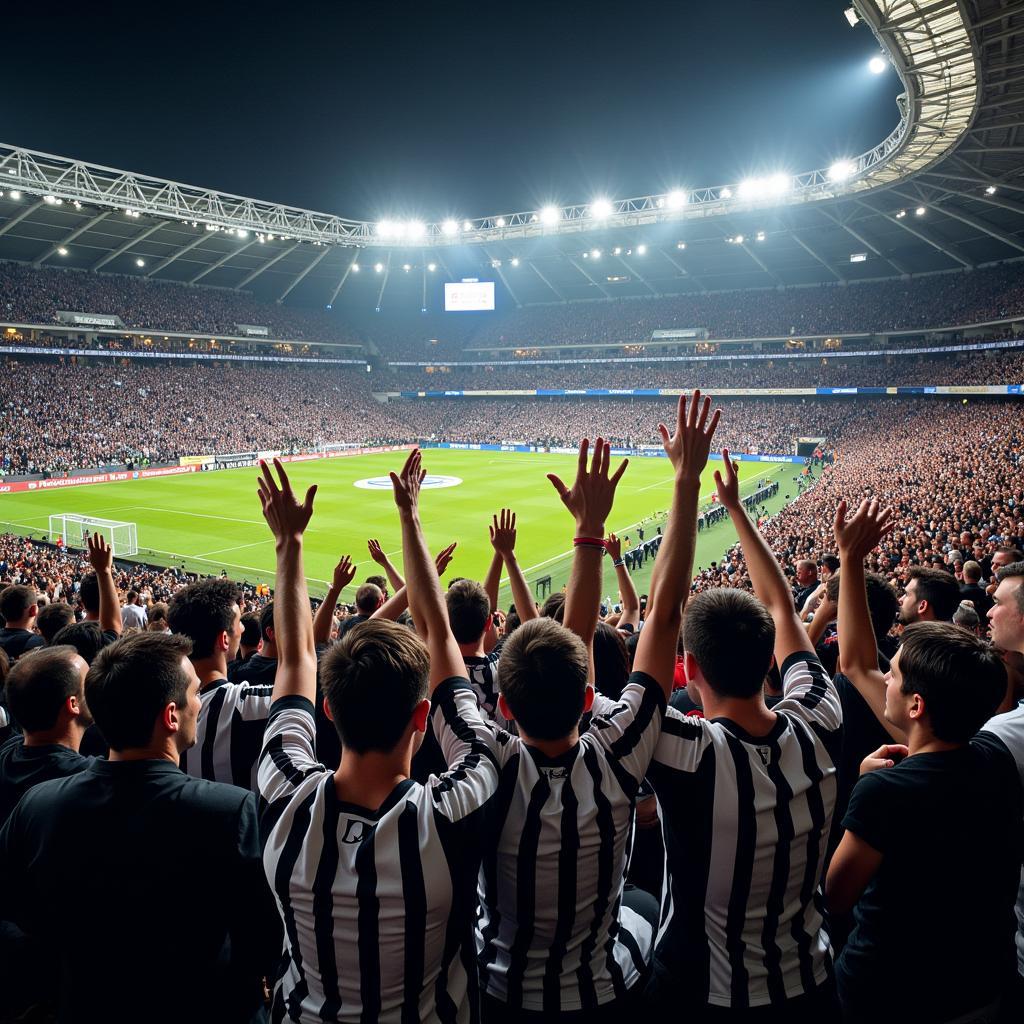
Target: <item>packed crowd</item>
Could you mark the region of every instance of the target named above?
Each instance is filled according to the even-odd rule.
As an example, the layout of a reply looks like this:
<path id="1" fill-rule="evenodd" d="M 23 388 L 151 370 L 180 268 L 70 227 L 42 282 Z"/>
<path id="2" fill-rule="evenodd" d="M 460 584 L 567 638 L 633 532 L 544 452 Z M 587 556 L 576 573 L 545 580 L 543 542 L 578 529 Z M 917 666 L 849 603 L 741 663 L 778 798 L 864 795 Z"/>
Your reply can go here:
<path id="1" fill-rule="evenodd" d="M 735 402 L 715 410 L 697 394 L 677 404 L 660 439 L 675 477 L 669 520 L 644 547 L 655 563 L 648 595 L 637 595 L 622 542 L 604 531 L 625 466 L 602 441 L 581 449 L 575 480 L 550 479 L 574 553 L 569 588 L 538 609 L 518 561 L 515 514 L 497 511 L 489 528 L 494 558 L 483 582 L 447 577 L 452 547 L 432 558 L 419 525 L 424 456 L 414 450 L 393 478 L 403 567 L 369 546 L 384 575 L 357 583 L 354 617 L 339 623 L 334 610 L 357 576 L 349 555 L 340 557 L 327 598 L 312 615 L 303 566 L 303 534 L 317 514 L 315 488 L 296 496 L 281 466 L 260 470 L 259 501 L 277 552 L 273 600 L 254 621 L 234 582 L 164 578 L 143 595 L 96 536 L 83 555 L 26 554 L 11 537 L 0 540 L 0 676 L 5 676 L 0 724 L 11 736 L 0 747 L 0 1017 L 70 1021 L 155 1021 L 456 1021 L 610 1023 L 625 1019 L 864 1024 L 885 1015 L 937 1023 L 1019 1021 L 1024 1001 L 1024 891 L 1018 896 L 1024 847 L 1024 512 L 1024 429 L 1013 405 L 898 402 L 829 408 L 836 453 L 817 483 L 772 520 L 758 524 L 745 506 L 727 450 L 757 405 Z M 703 474 L 712 448 L 723 448 L 716 500 L 740 537 L 722 569 L 691 580 Z M 168 912 L 140 937 L 139 908 L 158 908 L 169 883 L 184 886 L 195 913 Z M 70 913 L 104 923 L 103 942 L 67 942 Z M 190 961 L 170 999 L 154 999 L 184 948 Z M 621 607 L 601 611 L 606 557 L 618 585 Z M 516 601 L 507 618 L 496 605 L 503 573 Z M 976 609 L 973 626 L 954 625 L 964 600 Z M 77 558 L 56 592 L 42 583 Z M 68 883 L 68 850 L 81 885 Z M 815 406 L 791 402 L 788 416 Z"/>
<path id="2" fill-rule="evenodd" d="M 455 367 L 429 372 L 400 368 L 389 378 L 375 377 L 373 387 L 397 390 L 481 390 L 621 388 L 691 388 L 697 384 L 711 388 L 738 387 L 790 387 L 1006 384 L 1024 382 L 1024 354 L 1014 349 L 972 353 L 854 357 L 819 356 L 813 357 L 742 360 L 613 363 Z"/>

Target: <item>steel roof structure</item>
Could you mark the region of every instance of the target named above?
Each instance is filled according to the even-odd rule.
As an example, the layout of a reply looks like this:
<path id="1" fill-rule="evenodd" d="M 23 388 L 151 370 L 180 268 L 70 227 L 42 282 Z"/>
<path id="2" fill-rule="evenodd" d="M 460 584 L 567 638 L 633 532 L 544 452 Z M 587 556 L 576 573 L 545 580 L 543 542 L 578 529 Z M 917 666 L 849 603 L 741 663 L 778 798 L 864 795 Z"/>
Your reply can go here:
<path id="1" fill-rule="evenodd" d="M 507 306 L 726 290 L 836 283 L 964 269 L 1024 256 L 1024 4 L 1019 0 L 852 0 L 857 16 L 871 28 L 902 80 L 898 125 L 876 148 L 831 168 L 594 205 L 499 215 L 458 223 L 370 223 L 269 203 L 8 146 L 0 146 L 0 259 L 251 291 L 263 299 L 365 311 L 438 309 L 442 281 L 494 277 Z"/>

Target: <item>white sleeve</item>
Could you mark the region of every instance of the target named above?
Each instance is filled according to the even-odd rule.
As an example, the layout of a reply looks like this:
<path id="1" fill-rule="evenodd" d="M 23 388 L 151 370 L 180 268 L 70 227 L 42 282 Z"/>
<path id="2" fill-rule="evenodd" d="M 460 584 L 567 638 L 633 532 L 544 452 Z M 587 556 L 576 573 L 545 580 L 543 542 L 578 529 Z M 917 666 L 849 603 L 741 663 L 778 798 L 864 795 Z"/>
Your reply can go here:
<path id="1" fill-rule="evenodd" d="M 713 725 L 701 717 L 684 715 L 672 706 L 666 710 L 660 738 L 656 748 L 652 764 L 652 779 L 657 789 L 658 781 L 658 769 L 667 769 L 690 773 L 697 771 L 706 750 L 713 742 L 712 731 Z"/>
<path id="2" fill-rule="evenodd" d="M 828 732 L 836 732 L 842 728 L 842 708 L 838 692 L 832 680 L 814 653 L 809 651 L 798 651 L 790 655 L 781 667 L 783 698 L 773 709 L 776 713 L 786 712 Z"/>
<path id="3" fill-rule="evenodd" d="M 237 691 L 236 700 L 236 708 L 244 721 L 257 721 L 267 719 L 271 711 L 273 689 L 272 685 L 242 683 Z"/>
<path id="4" fill-rule="evenodd" d="M 291 795 L 299 784 L 311 775 L 329 771 L 317 762 L 315 754 L 315 722 L 313 704 L 305 697 L 291 696 L 279 699 L 274 704 L 267 722 L 258 770 L 258 790 L 261 797 L 269 803 Z"/>
<path id="5" fill-rule="evenodd" d="M 599 745 L 638 783 L 644 778 L 660 736 L 666 705 L 664 694 L 659 683 L 645 673 L 633 672 L 622 692 L 621 699 L 608 707 L 604 697 L 598 706 L 596 699 L 591 725 L 587 735 L 594 737 Z"/>
<path id="6" fill-rule="evenodd" d="M 1024 785 L 1024 705 L 1021 705 L 1010 711 L 992 718 L 984 725 L 981 731 L 990 733 L 995 736 L 1006 746 L 1016 762 L 1022 783 Z"/>

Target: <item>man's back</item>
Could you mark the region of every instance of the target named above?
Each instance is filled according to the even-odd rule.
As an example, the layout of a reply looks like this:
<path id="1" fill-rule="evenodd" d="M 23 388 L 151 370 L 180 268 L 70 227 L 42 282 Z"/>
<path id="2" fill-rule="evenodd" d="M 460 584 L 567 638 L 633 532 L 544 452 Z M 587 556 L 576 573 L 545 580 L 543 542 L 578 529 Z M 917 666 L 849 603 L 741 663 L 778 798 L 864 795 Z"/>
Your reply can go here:
<path id="1" fill-rule="evenodd" d="M 121 610 L 121 615 L 123 628 L 127 629 L 131 628 L 140 629 L 145 628 L 148 621 L 148 616 L 144 607 L 140 605 L 132 603 L 124 606 Z"/>
<path id="2" fill-rule="evenodd" d="M 842 733 L 840 703 L 834 686 L 814 654 L 799 651 L 782 666 L 784 698 L 773 707 L 777 723 L 767 735 L 753 738 L 732 722 L 684 717 L 670 708 L 649 774 L 661 804 L 670 882 L 655 954 L 654 983 L 662 996 L 671 990 L 696 1006 L 726 1006 L 738 1009 L 781 1003 L 814 990 L 826 980 L 830 952 L 818 892 L 836 792 Z"/>
<path id="3" fill-rule="evenodd" d="M 0 646 L 12 662 L 16 660 L 29 651 L 45 645 L 43 637 L 29 630 L 21 628 L 5 628 L 0 628 Z"/>
<path id="4" fill-rule="evenodd" d="M 0 834 L 1 915 L 14 920 L 30 935 L 52 943 L 58 960 L 61 1021 L 138 1021 L 141 1006 L 148 1021 L 194 1020 L 215 1022 L 248 1020 L 259 1004 L 261 975 L 271 967 L 277 945 L 275 921 L 260 863 L 255 797 L 241 789 L 191 779 L 169 761 L 98 762 L 74 777 L 43 783 L 25 795 Z M 153 996 L 166 989 L 173 974 L 178 997 L 167 1001 Z M 67 942 L 69 926 L 79 938 Z"/>
<path id="5" fill-rule="evenodd" d="M 0 746 L 0 828 L 6 820 L 24 793 L 40 783 L 76 774 L 89 766 L 92 760 L 65 746 L 54 744 L 26 746 L 21 735 L 10 738 Z"/>

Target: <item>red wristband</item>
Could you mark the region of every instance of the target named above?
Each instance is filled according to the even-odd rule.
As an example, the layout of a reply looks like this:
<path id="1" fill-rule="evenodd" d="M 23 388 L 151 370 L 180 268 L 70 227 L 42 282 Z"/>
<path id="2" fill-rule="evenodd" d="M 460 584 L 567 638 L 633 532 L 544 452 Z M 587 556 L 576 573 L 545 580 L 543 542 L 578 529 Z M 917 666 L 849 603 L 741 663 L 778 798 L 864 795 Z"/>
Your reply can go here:
<path id="1" fill-rule="evenodd" d="M 601 548 L 607 550 L 607 541 L 601 538 L 587 537 L 577 537 L 573 539 L 574 546 L 592 546 Z"/>

